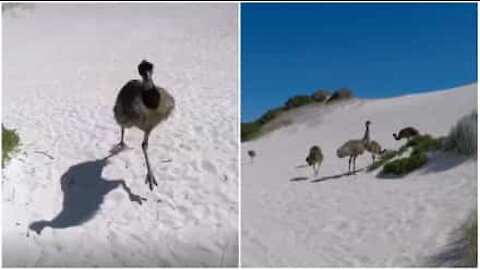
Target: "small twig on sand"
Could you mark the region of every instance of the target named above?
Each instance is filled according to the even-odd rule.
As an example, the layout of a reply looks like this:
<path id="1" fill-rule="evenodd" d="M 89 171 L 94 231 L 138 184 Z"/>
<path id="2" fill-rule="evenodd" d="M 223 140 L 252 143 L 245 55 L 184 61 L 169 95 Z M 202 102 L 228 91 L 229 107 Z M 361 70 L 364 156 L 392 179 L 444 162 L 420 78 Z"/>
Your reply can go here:
<path id="1" fill-rule="evenodd" d="M 56 159 L 54 157 L 43 151 L 34 151 L 34 153 L 42 154 L 53 160 Z"/>

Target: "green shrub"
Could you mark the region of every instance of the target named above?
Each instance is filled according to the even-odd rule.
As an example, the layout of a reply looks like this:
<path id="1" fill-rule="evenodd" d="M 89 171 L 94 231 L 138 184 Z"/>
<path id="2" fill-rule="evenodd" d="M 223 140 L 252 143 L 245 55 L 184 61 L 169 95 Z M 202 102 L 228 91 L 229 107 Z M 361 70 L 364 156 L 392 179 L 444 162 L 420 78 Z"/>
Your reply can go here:
<path id="1" fill-rule="evenodd" d="M 406 145 L 408 147 L 413 147 L 415 151 L 416 150 L 419 151 L 419 150 L 424 152 L 434 150 L 439 150 L 442 148 L 442 144 L 443 138 L 438 138 L 436 139 L 431 136 L 432 135 L 427 134 L 423 135 L 417 136 L 408 141 Z"/>
<path id="2" fill-rule="evenodd" d="M 323 102 L 327 100 L 332 94 L 328 91 L 323 90 L 319 90 L 312 94 L 311 97 L 315 102 Z"/>
<path id="3" fill-rule="evenodd" d="M 477 111 L 472 112 L 472 113 L 461 118 L 451 130 L 448 136 L 445 140 L 445 149 L 448 151 L 453 151 L 465 155 L 477 157 Z"/>
<path id="4" fill-rule="evenodd" d="M 409 157 L 397 159 L 386 164 L 383 168 L 383 173 L 386 174 L 404 175 L 414 170 L 419 168 L 424 165 L 427 161 L 427 157 L 424 151 L 418 150 L 413 152 Z"/>
<path id="5" fill-rule="evenodd" d="M 382 173 L 386 174 L 403 175 L 407 174 L 421 167 L 428 162 L 427 153 L 429 151 L 440 150 L 443 144 L 444 138 L 433 138 L 430 134 L 425 134 L 411 139 L 397 151 L 395 156 L 398 156 L 404 153 L 408 148 L 412 148 L 412 151 L 409 157 L 397 159 L 385 164 L 383 168 Z"/>
<path id="6" fill-rule="evenodd" d="M 337 101 L 342 100 L 350 99 L 354 97 L 353 93 L 350 89 L 346 88 L 341 88 L 343 89 L 336 90 L 330 97 L 327 102 L 329 103 Z"/>
<path id="7" fill-rule="evenodd" d="M 4 166 L 5 162 L 9 160 L 11 158 L 11 154 L 13 154 L 18 148 L 20 140 L 15 130 L 11 129 L 12 130 L 5 128 L 2 124 L 2 167 Z"/>
<path id="8" fill-rule="evenodd" d="M 241 124 L 241 141 L 243 142 L 255 139 L 281 127 L 291 124 L 291 120 L 285 120 L 283 121 L 279 121 L 275 123 L 271 124 L 267 126 L 259 124 L 258 122 L 244 123 Z"/>
<path id="9" fill-rule="evenodd" d="M 289 110 L 293 108 L 295 108 L 308 104 L 316 102 L 314 98 L 311 96 L 303 95 L 299 95 L 288 99 L 284 106 L 285 111 L 286 110 Z"/>
<path id="10" fill-rule="evenodd" d="M 387 150 L 381 155 L 379 159 L 374 162 L 367 168 L 367 172 L 372 171 L 382 166 L 387 162 L 395 157 L 400 154 L 400 152 L 395 150 Z"/>
<path id="11" fill-rule="evenodd" d="M 255 121 L 258 124 L 263 125 L 279 116 L 279 114 L 284 110 L 281 108 L 276 108 L 271 110 L 270 110 L 263 114 L 259 119 Z"/>
<path id="12" fill-rule="evenodd" d="M 241 141 L 247 141 L 252 139 L 258 136 L 261 126 L 261 124 L 259 124 L 256 122 L 251 122 L 249 123 L 242 123 L 241 126 Z"/>
<path id="13" fill-rule="evenodd" d="M 287 111 L 291 109 L 297 108 L 308 104 L 325 101 L 330 96 L 330 92 L 326 91 L 320 90 L 311 95 L 300 95 L 294 96 L 290 98 L 285 102 L 284 106 L 276 108 L 269 110 L 256 120 L 252 122 L 242 123 L 241 126 L 241 140 L 242 142 L 250 140 L 258 137 L 280 126 L 284 126 L 290 124 L 289 122 L 283 122 L 276 124 L 274 128 L 270 127 L 266 129 L 262 129 L 263 126 L 268 123 L 277 118 L 282 112 Z M 328 101 L 333 100 L 340 99 L 344 99 L 348 98 L 353 97 L 352 91 L 348 89 L 341 89 L 336 91 Z"/>
<path id="14" fill-rule="evenodd" d="M 464 249 L 464 262 L 467 266 L 472 267 L 477 267 L 477 216 L 476 211 L 471 215 L 473 216 L 472 221 L 467 224 L 464 228 L 462 232 L 463 236 L 463 239 L 466 241 Z"/>

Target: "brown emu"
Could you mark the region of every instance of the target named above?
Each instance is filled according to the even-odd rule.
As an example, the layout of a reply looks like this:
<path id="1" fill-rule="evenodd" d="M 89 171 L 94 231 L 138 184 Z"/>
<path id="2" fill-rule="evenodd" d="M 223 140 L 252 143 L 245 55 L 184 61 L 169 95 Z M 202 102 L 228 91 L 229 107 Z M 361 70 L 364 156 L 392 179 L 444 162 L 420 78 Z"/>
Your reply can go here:
<path id="1" fill-rule="evenodd" d="M 310 148 L 308 156 L 307 155 L 306 161 L 309 166 L 312 166 L 314 173 L 315 176 L 319 175 L 318 174 L 319 167 L 320 167 L 323 160 L 323 155 L 320 147 L 316 145 L 315 145 Z"/>
<path id="2" fill-rule="evenodd" d="M 372 157 L 372 162 L 376 162 L 375 161 L 376 156 L 383 154 L 385 151 L 385 149 L 382 149 L 381 145 L 377 142 L 372 140 L 366 146 L 366 150 L 371 153 Z"/>
<path id="3" fill-rule="evenodd" d="M 405 128 L 404 128 L 398 132 L 398 136 L 397 134 L 393 134 L 393 136 L 395 139 L 396 140 L 400 140 L 404 138 L 408 138 L 406 139 L 409 140 L 414 137 L 419 135 L 419 131 L 416 129 L 412 127 L 407 127 Z"/>
<path id="4" fill-rule="evenodd" d="M 174 98 L 163 88 L 156 86 L 152 80 L 153 68 L 153 64 L 144 59 L 138 66 L 138 72 L 143 80 L 131 80 L 124 85 L 118 94 L 115 105 L 113 110 L 116 122 L 121 126 L 121 139 L 119 143 L 112 151 L 119 151 L 125 147 L 124 138 L 124 132 L 125 128 L 130 128 L 134 126 L 138 128 L 144 132 L 144 138 L 142 144 L 143 151 L 147 169 L 146 182 L 149 186 L 150 190 L 153 190 L 153 185 L 158 185 L 153 173 L 150 164 L 147 152 L 149 135 L 153 128 L 170 116 L 175 106 Z"/>
<path id="5" fill-rule="evenodd" d="M 360 155 L 363 154 L 369 141 L 370 141 L 369 128 L 371 123 L 368 119 L 365 124 L 365 131 L 363 139 L 359 140 L 350 140 L 345 143 L 337 149 L 337 157 L 342 158 L 349 156 L 349 162 L 348 173 L 352 172 L 351 171 L 352 160 L 353 162 L 353 174 L 355 171 L 356 158 Z"/>
<path id="6" fill-rule="evenodd" d="M 256 152 L 253 150 L 249 150 L 248 153 L 248 155 L 250 158 L 251 163 L 253 163 L 253 160 L 256 155 Z"/>

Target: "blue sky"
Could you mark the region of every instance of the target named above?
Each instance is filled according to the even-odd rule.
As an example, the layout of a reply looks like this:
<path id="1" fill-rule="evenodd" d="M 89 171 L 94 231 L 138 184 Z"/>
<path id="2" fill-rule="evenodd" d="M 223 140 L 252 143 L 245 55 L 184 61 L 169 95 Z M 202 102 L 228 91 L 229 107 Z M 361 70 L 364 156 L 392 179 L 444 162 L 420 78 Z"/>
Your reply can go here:
<path id="1" fill-rule="evenodd" d="M 241 5 L 241 100 L 242 122 L 251 121 L 262 115 L 267 109 L 280 106 L 291 96 L 298 94 L 310 94 L 319 89 L 333 90 L 345 87 L 352 89 L 357 96 L 365 98 L 391 97 L 410 93 L 444 89 L 477 81 L 477 8 L 475 3 L 459 4 L 454 3 L 436 4 L 330 4 L 326 3 L 288 4 L 249 3 Z"/>

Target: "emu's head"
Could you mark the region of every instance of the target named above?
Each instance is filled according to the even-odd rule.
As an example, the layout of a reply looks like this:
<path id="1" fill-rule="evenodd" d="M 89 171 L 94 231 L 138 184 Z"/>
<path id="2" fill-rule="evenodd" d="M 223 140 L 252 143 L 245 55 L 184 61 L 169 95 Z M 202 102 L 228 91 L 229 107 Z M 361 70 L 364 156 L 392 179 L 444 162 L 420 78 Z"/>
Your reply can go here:
<path id="1" fill-rule="evenodd" d="M 348 150 L 347 147 L 339 147 L 341 148 L 337 149 L 337 157 L 342 158 L 343 158 L 347 156 L 349 156 Z"/>
<path id="2" fill-rule="evenodd" d="M 153 64 L 145 60 L 141 60 L 143 61 L 138 65 L 138 71 L 142 78 L 150 78 L 153 72 Z"/>
<path id="3" fill-rule="evenodd" d="M 367 120 L 365 124 L 367 127 L 371 125 L 371 121 L 369 120 Z"/>
<path id="4" fill-rule="evenodd" d="M 309 166 L 313 165 L 313 161 L 311 156 L 309 156 L 311 155 L 307 156 L 306 161 Z"/>

